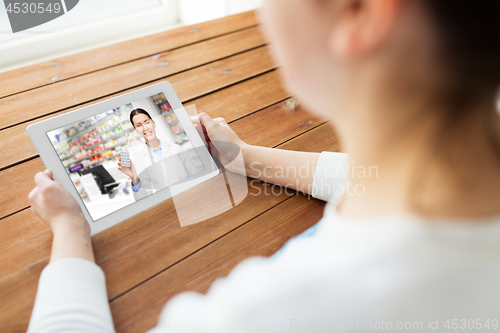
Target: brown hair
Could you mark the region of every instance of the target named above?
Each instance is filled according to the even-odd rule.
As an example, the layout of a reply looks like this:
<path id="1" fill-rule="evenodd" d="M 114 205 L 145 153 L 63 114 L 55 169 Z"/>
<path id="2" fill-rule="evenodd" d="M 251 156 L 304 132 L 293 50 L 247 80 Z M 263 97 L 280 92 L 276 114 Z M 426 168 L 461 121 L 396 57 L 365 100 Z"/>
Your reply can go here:
<path id="1" fill-rule="evenodd" d="M 500 35 L 500 1 L 496 0 L 424 0 L 433 20 L 437 27 L 437 36 L 441 47 L 441 64 L 447 67 L 451 86 L 449 91 L 448 100 L 455 110 L 465 108 L 480 100 L 496 95 L 500 86 L 500 43 L 498 39 Z"/>
<path id="2" fill-rule="evenodd" d="M 137 108 L 133 110 L 132 110 L 130 114 L 130 121 L 135 129 L 135 125 L 133 121 L 133 117 L 139 114 L 143 114 L 147 116 L 148 118 L 152 120 L 152 119 L 149 113 L 143 109 L 141 108 Z"/>
<path id="3" fill-rule="evenodd" d="M 433 23 L 436 27 L 435 31 L 438 42 L 438 63 L 445 72 L 447 85 L 446 89 L 437 95 L 438 100 L 433 102 L 441 103 L 444 108 L 443 127 L 425 156 L 420 161 L 415 170 L 415 175 L 410 186 L 409 197 L 412 208 L 420 213 L 427 212 L 423 201 L 428 183 L 425 178 L 433 163 L 445 163 L 450 169 L 450 173 L 459 178 L 459 166 L 454 164 L 454 159 L 449 144 L 453 142 L 455 136 L 463 134 L 463 124 L 467 122 L 470 116 L 483 115 L 485 132 L 492 147 L 500 159 L 500 138 L 497 125 L 491 121 L 490 113 L 494 111 L 499 96 L 500 80 L 500 43 L 497 38 L 500 34 L 500 0 L 423 0 Z"/>

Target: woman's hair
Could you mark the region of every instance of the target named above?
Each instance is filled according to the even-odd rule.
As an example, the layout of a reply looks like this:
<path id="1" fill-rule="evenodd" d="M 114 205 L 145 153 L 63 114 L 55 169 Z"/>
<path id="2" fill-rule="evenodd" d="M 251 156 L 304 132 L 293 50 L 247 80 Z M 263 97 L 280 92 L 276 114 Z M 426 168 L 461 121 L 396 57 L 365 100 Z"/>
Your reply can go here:
<path id="1" fill-rule="evenodd" d="M 442 104 L 444 115 L 444 125 L 429 148 L 426 158 L 422 158 L 420 164 L 415 167 L 415 174 L 409 192 L 410 204 L 416 211 L 426 212 L 425 205 L 422 201 L 426 194 L 425 189 L 429 183 L 426 179 L 433 162 L 444 163 L 451 169 L 450 174 L 456 175 L 459 166 L 454 164 L 453 154 L 450 149 L 455 135 L 463 135 L 464 124 L 473 113 L 483 113 L 485 133 L 492 147 L 500 158 L 500 138 L 496 124 L 490 121 L 487 113 L 494 111 L 499 96 L 500 80 L 500 43 L 498 39 L 500 35 L 500 0 L 422 0 L 434 26 L 438 44 L 438 64 L 443 70 L 447 87 L 436 96 L 438 100 L 431 101 Z M 485 103 L 489 103 L 491 107 L 485 107 Z"/>
<path id="2" fill-rule="evenodd" d="M 457 109 L 469 106 L 475 102 L 498 92 L 500 85 L 500 44 L 499 40 L 500 32 L 500 1 L 496 0 L 424 0 L 427 8 L 437 29 L 438 42 L 441 47 L 441 65 L 447 66 L 447 72 L 451 86 L 448 102 L 453 103 L 452 108 Z"/>
<path id="3" fill-rule="evenodd" d="M 139 114 L 143 114 L 147 116 L 148 118 L 152 120 L 152 119 L 149 113 L 143 109 L 141 108 L 137 108 L 133 110 L 132 110 L 130 114 L 130 121 L 135 129 L 135 125 L 133 121 L 133 117 Z"/>

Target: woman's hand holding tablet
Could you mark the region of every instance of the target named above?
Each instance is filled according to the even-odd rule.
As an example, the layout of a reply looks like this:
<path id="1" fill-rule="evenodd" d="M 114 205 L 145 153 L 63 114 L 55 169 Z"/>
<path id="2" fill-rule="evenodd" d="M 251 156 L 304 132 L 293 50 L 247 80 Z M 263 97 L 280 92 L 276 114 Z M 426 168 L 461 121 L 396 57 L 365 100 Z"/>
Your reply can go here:
<path id="1" fill-rule="evenodd" d="M 171 197 L 194 187 L 219 174 L 219 170 L 169 82 L 165 81 L 142 89 L 33 124 L 27 127 L 27 131 L 45 166 L 53 172 L 55 181 L 60 184 L 59 190 L 66 189 L 80 208 L 81 213 L 89 224 L 92 235 L 102 231 Z M 133 111 L 142 110 L 138 116 L 143 117 L 132 122 Z"/>

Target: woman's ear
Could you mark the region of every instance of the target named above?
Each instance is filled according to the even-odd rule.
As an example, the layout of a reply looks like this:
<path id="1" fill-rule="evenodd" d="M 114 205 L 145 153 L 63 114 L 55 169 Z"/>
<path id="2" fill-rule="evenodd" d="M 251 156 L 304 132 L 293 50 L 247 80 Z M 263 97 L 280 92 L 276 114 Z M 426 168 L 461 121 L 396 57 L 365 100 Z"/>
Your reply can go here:
<path id="1" fill-rule="evenodd" d="M 338 11 L 329 33 L 328 40 L 328 46 L 330 53 L 338 57 L 347 58 L 359 56 L 367 53 L 373 50 L 382 44 L 389 36 L 395 26 L 402 0 L 344 0 Z"/>

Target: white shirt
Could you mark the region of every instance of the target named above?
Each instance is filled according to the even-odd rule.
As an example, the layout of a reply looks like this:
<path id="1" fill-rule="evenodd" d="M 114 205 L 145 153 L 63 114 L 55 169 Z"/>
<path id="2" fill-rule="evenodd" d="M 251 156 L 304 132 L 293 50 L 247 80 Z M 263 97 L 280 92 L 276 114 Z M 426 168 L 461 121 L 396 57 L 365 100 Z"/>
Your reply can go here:
<path id="1" fill-rule="evenodd" d="M 147 145 L 147 148 L 155 154 L 159 158 L 157 159 L 162 159 L 163 157 L 163 148 L 162 150 L 163 145 L 161 141 L 159 140 L 160 142 L 159 147 L 155 149 L 152 148 Z"/>
<path id="2" fill-rule="evenodd" d="M 463 325 L 485 325 L 487 319 L 491 330 L 495 322 L 500 325 L 500 217 L 475 221 L 441 220 L 402 215 L 373 218 L 347 219 L 336 213 L 335 204 L 329 203 L 322 219 L 315 227 L 289 242 L 276 254 L 269 259 L 259 257 L 243 260 L 226 278 L 217 280 L 205 296 L 193 292 L 179 294 L 167 303 L 157 324 L 149 333 L 167 332 L 176 333 L 295 332 L 352 331 L 453 331 L 451 327 Z M 65 259 L 49 264 L 42 273 L 28 332 L 114 332 L 106 292 L 104 274 L 97 265 L 82 259 Z M 328 169 L 341 167 L 347 160 L 344 154 L 323 152 L 317 165 Z M 318 185 L 323 182 L 340 183 L 340 178 L 325 178 L 317 172 L 314 181 Z M 324 198 L 327 194 L 318 190 L 321 186 L 316 186 L 316 196 Z M 468 328 L 454 331 L 475 331 Z"/>

